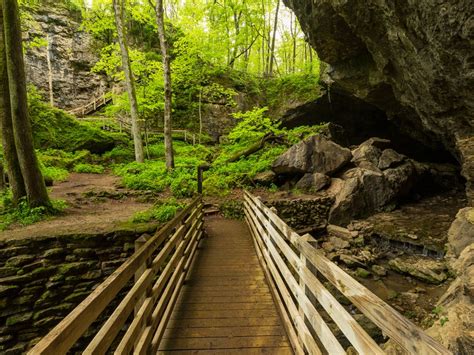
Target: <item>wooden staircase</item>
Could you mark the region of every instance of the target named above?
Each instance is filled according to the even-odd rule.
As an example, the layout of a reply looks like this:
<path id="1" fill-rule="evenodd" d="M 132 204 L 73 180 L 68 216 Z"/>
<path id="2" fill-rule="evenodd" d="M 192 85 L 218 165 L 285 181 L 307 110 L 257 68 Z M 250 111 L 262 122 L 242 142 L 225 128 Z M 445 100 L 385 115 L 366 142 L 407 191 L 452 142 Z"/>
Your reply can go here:
<path id="1" fill-rule="evenodd" d="M 88 103 L 87 104 L 68 111 L 68 113 L 72 114 L 79 117 L 84 117 L 93 113 L 97 111 L 101 108 L 112 102 L 112 95 L 109 94 L 111 93 L 106 93 L 94 98 Z"/>

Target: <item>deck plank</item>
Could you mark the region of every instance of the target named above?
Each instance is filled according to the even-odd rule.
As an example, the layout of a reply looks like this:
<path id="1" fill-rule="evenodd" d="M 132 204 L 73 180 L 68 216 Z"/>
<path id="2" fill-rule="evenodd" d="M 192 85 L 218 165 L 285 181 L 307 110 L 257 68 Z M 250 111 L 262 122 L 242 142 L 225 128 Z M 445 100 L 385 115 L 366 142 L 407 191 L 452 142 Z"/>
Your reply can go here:
<path id="1" fill-rule="evenodd" d="M 243 222 L 228 220 L 217 217 L 211 217 L 206 220 L 206 231 L 208 236 L 204 240 L 181 293 L 159 349 L 159 353 L 166 354 L 212 353 L 219 354 L 237 353 L 242 354 L 293 354 L 292 350 L 258 260 L 249 231 Z"/>

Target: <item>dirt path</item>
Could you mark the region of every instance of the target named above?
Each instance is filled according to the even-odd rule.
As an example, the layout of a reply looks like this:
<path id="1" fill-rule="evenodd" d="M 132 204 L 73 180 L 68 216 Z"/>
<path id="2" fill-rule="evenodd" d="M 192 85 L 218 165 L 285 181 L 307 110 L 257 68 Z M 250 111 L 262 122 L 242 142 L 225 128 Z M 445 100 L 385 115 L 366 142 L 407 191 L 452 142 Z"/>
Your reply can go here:
<path id="1" fill-rule="evenodd" d="M 42 236 L 81 233 L 98 233 L 110 231 L 126 224 L 136 212 L 145 210 L 151 207 L 151 203 L 141 201 L 133 192 L 121 187 L 119 177 L 103 174 L 84 174 L 72 173 L 67 180 L 52 187 L 50 193 L 51 198 L 65 200 L 69 206 L 63 215 L 28 226 L 15 225 L 8 230 L 0 232 L 0 239 L 23 238 L 35 236 Z"/>

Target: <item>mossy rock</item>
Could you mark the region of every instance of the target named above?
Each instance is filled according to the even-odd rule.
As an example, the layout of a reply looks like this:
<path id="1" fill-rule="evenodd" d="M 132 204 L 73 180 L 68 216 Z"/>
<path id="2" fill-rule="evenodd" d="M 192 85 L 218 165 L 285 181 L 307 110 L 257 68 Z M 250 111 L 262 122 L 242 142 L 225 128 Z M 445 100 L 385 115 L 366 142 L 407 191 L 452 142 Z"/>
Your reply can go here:
<path id="1" fill-rule="evenodd" d="M 371 272 L 363 268 L 358 267 L 355 272 L 358 277 L 363 278 L 368 278 L 371 274 Z"/>
<path id="2" fill-rule="evenodd" d="M 27 312 L 25 313 L 17 314 L 9 317 L 6 321 L 6 326 L 12 326 L 25 323 L 30 321 L 33 315 L 33 313 L 31 312 Z"/>

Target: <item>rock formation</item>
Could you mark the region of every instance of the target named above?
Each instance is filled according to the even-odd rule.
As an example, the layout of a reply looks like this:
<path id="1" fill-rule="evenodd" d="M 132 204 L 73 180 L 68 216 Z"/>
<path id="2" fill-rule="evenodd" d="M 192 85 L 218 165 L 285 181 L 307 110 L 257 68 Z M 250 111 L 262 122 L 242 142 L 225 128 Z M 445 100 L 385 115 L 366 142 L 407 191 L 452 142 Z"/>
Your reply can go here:
<path id="1" fill-rule="evenodd" d="M 388 117 L 403 133 L 428 146 L 435 147 L 440 143 L 456 157 L 463 166 L 463 174 L 467 180 L 467 193 L 471 205 L 474 201 L 473 169 L 474 149 L 474 103 L 471 90 L 474 85 L 472 47 L 474 37 L 473 6 L 470 0 L 432 2 L 427 0 L 405 3 L 370 0 L 366 1 L 358 0 L 341 1 L 331 0 L 285 0 L 286 5 L 294 10 L 309 41 L 323 61 L 330 64 L 328 82 L 334 90 L 364 101 L 386 113 Z"/>
<path id="2" fill-rule="evenodd" d="M 107 83 L 104 77 L 89 71 L 98 59 L 92 47 L 92 37 L 80 29 L 81 23 L 81 14 L 68 9 L 57 3 L 50 5 L 46 3 L 31 11 L 32 18 L 28 23 L 27 30 L 25 34 L 27 43 L 25 57 L 26 72 L 28 81 L 40 89 L 45 98 L 49 98 L 50 92 L 48 76 L 51 75 L 53 91 L 54 106 L 68 110 L 88 103 L 99 94 L 107 91 Z"/>
<path id="3" fill-rule="evenodd" d="M 472 51 L 474 39 L 474 5 L 468 0 L 434 2 L 425 0 L 407 2 L 368 0 L 284 0 L 285 4 L 294 10 L 310 43 L 316 50 L 323 61 L 329 64 L 327 82 L 329 89 L 364 102 L 386 114 L 387 118 L 404 134 L 426 146 L 430 146 L 436 151 L 441 143 L 458 161 L 462 167 L 462 173 L 466 180 L 466 193 L 470 207 L 474 205 L 474 103 L 472 92 L 474 85 L 474 72 Z M 474 235 L 464 234 L 472 230 L 471 209 L 460 212 L 449 233 L 450 248 L 462 266 L 452 266 L 458 277 L 440 302 L 445 308 L 447 323 L 435 325 L 431 332 L 456 354 L 471 354 L 474 347 L 472 336 L 474 329 L 472 313 L 472 262 Z M 381 167 L 396 163 L 399 158 L 386 152 Z"/>

